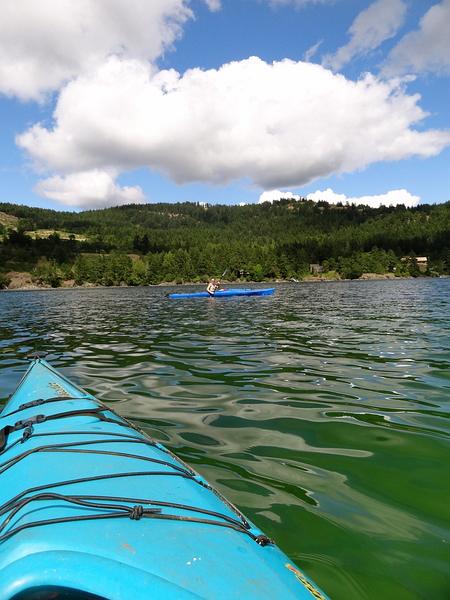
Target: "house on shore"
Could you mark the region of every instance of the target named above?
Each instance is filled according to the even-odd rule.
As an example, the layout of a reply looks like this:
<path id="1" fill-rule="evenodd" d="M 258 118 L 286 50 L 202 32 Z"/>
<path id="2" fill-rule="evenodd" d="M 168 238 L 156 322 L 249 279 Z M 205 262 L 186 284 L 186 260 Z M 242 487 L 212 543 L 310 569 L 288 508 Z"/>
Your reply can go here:
<path id="1" fill-rule="evenodd" d="M 401 258 L 402 263 L 403 262 L 414 262 L 414 260 L 417 264 L 418 269 L 422 272 L 426 272 L 428 268 L 428 258 L 423 256 L 414 257 L 408 256 L 406 256 Z"/>
<path id="2" fill-rule="evenodd" d="M 321 274 L 323 271 L 323 267 L 319 264 L 310 264 L 309 266 L 310 274 L 315 275 Z"/>

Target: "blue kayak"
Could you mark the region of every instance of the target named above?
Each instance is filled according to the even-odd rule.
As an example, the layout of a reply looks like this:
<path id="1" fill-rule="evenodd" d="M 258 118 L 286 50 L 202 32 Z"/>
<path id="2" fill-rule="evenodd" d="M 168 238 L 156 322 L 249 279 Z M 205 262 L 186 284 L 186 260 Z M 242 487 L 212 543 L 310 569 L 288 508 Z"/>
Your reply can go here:
<path id="1" fill-rule="evenodd" d="M 167 296 L 172 299 L 191 298 L 223 297 L 240 296 L 264 296 L 273 294 L 276 288 L 254 289 L 244 289 L 234 288 L 236 289 L 218 290 L 212 295 L 205 291 L 204 292 L 186 293 L 172 293 Z"/>
<path id="2" fill-rule="evenodd" d="M 325 598 L 324 594 L 256 527 L 202 477 L 168 450 L 63 376 L 42 359 L 35 359 L 0 415 L 0 600 L 40 600 L 52 598 L 90 600 L 199 599 L 302 599 Z"/>

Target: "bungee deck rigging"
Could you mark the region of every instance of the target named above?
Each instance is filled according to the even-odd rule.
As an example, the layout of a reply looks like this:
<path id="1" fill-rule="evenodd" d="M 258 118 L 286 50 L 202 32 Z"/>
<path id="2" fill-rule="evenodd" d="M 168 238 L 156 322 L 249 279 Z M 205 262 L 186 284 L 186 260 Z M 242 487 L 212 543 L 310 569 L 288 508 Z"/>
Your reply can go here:
<path id="1" fill-rule="evenodd" d="M 24 568 L 28 575 L 20 592 L 46 586 L 72 590 L 112 598 L 146 598 L 150 588 L 155 597 L 180 598 L 187 597 L 260 598 L 266 596 L 254 590 L 255 576 L 272 598 L 275 589 L 284 598 L 318 598 L 287 569 L 287 559 L 267 536 L 250 523 L 242 513 L 203 478 L 160 443 L 148 437 L 109 408 L 62 376 L 43 360 L 36 359 L 0 415 L 0 569 L 4 583 L 0 583 L 0 600 L 14 598 Z M 111 589 L 107 572 L 124 574 L 117 589 Z M 65 556 L 77 556 L 74 568 L 70 568 Z M 230 580 L 229 572 L 232 568 L 239 574 Z M 77 567 L 86 565 L 87 576 Z M 105 572 L 96 577 L 100 564 Z M 46 555 L 51 562 L 46 570 Z"/>
<path id="2" fill-rule="evenodd" d="M 232 519 L 226 515 L 192 506 L 154 500 L 108 496 L 65 496 L 61 494 L 37 494 L 31 497 L 27 494 L 67 485 L 109 478 L 151 476 L 180 476 L 188 478 L 202 486 L 212 490 L 210 485 L 197 478 L 192 470 L 166 461 L 141 455 L 109 450 L 90 450 L 78 448 L 83 445 L 129 442 L 153 446 L 168 453 L 166 449 L 149 440 L 128 437 L 124 440 L 101 439 L 46 445 L 27 450 L 3 463 L 0 463 L 0 475 L 23 459 L 36 452 L 66 452 L 114 456 L 159 464 L 174 470 L 173 472 L 162 471 L 120 472 L 54 482 L 25 490 L 7 502 L 0 506 L 0 516 L 10 513 L 0 524 L 0 543 L 25 528 L 72 521 L 112 518 L 127 516 L 136 520 L 144 517 L 195 522 L 226 527 L 245 533 L 262 546 L 272 542 L 265 535 L 253 535 L 249 530 L 250 525 L 237 509 L 230 504 L 240 520 Z M 55 499 L 86 507 L 100 509 L 108 508 L 113 512 L 34 521 L 2 533 L 18 511 L 32 502 L 49 499 Z M 6 451 L 5 447 L 10 433 L 24 429 L 23 437 L 15 442 L 23 443 L 33 435 L 33 426 L 47 421 L 82 416 L 94 416 L 104 422 L 110 422 L 124 426 L 120 421 L 106 417 L 103 413 L 107 407 L 68 411 L 49 415 L 38 414 L 18 421 L 13 425 L 7 425 L 0 430 L 0 445 L 1 453 Z M 164 506 L 213 516 L 225 522 L 162 513 L 160 509 L 143 509 L 144 504 Z M 56 397 L 47 399 L 39 399 L 22 404 L 19 408 L 3 416 L 8 417 L 27 409 L 53 402 L 84 400 L 83 397 Z M 138 503 L 131 506 L 90 502 L 86 499 L 99 499 L 117 502 Z M 52 432 L 53 436 L 65 432 Z"/>

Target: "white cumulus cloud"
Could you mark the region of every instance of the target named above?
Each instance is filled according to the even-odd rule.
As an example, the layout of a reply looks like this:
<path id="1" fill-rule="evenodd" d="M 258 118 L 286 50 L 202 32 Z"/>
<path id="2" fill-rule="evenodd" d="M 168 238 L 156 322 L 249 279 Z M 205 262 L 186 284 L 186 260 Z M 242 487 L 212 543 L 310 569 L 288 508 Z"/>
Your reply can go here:
<path id="1" fill-rule="evenodd" d="M 328 54 L 323 57 L 323 64 L 337 70 L 341 68 L 355 57 L 362 56 L 375 49 L 386 40 L 394 36 L 404 21 L 407 6 L 404 0 L 377 0 L 357 15 L 349 29 L 350 41 L 345 45 L 341 47 L 333 54 Z"/>
<path id="2" fill-rule="evenodd" d="M 307 200 L 320 201 L 325 201 L 331 204 L 336 204 L 341 203 L 345 205 L 365 205 L 373 208 L 377 208 L 381 206 L 392 206 L 403 205 L 407 207 L 412 207 L 417 206 L 420 200 L 419 196 L 412 195 L 411 193 L 404 189 L 391 190 L 383 194 L 362 196 L 358 197 L 348 197 L 344 194 L 335 193 L 330 187 L 322 191 L 319 190 L 306 196 Z"/>
<path id="3" fill-rule="evenodd" d="M 260 196 L 258 201 L 259 203 L 270 202 L 278 201 L 284 199 L 293 199 L 298 201 L 301 197 L 289 191 L 271 190 L 267 190 L 262 192 Z"/>
<path id="4" fill-rule="evenodd" d="M 139 186 L 127 187 L 121 187 L 115 183 L 113 175 L 103 171 L 94 170 L 76 173 L 65 176 L 54 176 L 40 181 L 34 190 L 42 196 L 59 202 L 68 206 L 80 208 L 100 208 L 118 205 L 143 203 L 146 199 L 142 190 Z"/>
<path id="5" fill-rule="evenodd" d="M 418 30 L 406 34 L 392 50 L 389 55 L 383 70 L 386 75 L 410 73 L 433 72 L 446 75 L 450 74 L 450 0 L 444 0 L 430 8 L 421 19 Z"/>
<path id="6" fill-rule="evenodd" d="M 23 99 L 41 99 L 45 92 L 58 89 L 64 82 L 101 63 L 112 54 L 139 59 L 154 60 L 180 35 L 182 26 L 192 15 L 188 0 L 2 0 L 0 4 L 0 93 L 17 96 Z M 212 8 L 218 3 L 210 0 L 209 4 Z"/>
<path id="7" fill-rule="evenodd" d="M 438 154 L 450 141 L 450 132 L 413 128 L 427 116 L 419 105 L 419 96 L 407 94 L 399 80 L 382 81 L 369 74 L 359 81 L 349 80 L 315 64 L 285 60 L 269 64 L 256 57 L 227 64 L 216 70 L 191 69 L 182 75 L 173 70 L 155 71 L 148 63 L 111 57 L 106 63 L 72 81 L 62 90 L 55 109 L 53 126 L 49 128 L 36 124 L 17 138 L 17 142 L 43 168 L 65 174 L 95 169 L 124 171 L 143 166 L 162 172 L 178 183 L 194 181 L 222 184 L 245 177 L 264 189 L 271 189 L 303 185 L 317 178 L 363 168 L 377 161 L 398 160 L 412 156 L 427 157 Z"/>

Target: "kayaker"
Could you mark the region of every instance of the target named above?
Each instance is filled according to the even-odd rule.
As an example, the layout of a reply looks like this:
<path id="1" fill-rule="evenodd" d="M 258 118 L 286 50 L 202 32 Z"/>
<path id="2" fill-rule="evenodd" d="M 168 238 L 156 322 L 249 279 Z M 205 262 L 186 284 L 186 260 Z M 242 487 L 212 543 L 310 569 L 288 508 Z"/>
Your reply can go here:
<path id="1" fill-rule="evenodd" d="M 206 291 L 211 295 L 209 296 L 213 296 L 216 291 L 220 289 L 220 280 L 216 280 L 215 278 L 212 278 L 208 284 Z"/>

